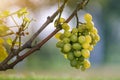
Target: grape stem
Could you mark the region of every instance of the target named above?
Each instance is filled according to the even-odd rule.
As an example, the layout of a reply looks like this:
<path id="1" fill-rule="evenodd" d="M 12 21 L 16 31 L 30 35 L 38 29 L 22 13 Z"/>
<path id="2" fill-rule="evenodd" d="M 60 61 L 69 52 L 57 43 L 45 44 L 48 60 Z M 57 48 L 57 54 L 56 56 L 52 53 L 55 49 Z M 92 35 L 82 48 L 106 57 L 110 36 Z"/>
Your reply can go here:
<path id="1" fill-rule="evenodd" d="M 37 51 L 38 50 L 50 39 L 59 31 L 61 30 L 61 27 L 58 26 L 55 30 L 44 39 L 33 47 L 31 47 L 31 44 L 36 37 L 48 26 L 48 23 L 49 25 L 52 21 L 53 23 L 54 18 L 58 15 L 59 11 L 59 9 L 50 17 L 48 17 L 46 21 L 36 33 L 22 46 L 21 47 L 20 49 L 16 50 L 14 50 L 12 54 L 11 52 L 8 57 L 1 63 L 0 64 L 0 71 L 4 71 L 9 69 L 13 69 L 15 65 L 22 61 L 23 60 L 30 55 L 34 53 L 33 52 Z M 68 18 L 65 22 L 67 23 L 75 16 L 77 12 L 85 7 L 89 0 L 84 0 L 78 4 L 76 8 L 73 12 Z M 27 48 L 31 48 L 31 49 L 27 51 L 22 55 L 18 57 L 17 58 L 17 59 L 12 62 L 8 64 L 8 63 L 11 59 L 19 54 L 22 50 L 26 49 Z M 65 5 L 68 0 L 65 0 L 63 4 L 60 8 L 63 9 Z"/>

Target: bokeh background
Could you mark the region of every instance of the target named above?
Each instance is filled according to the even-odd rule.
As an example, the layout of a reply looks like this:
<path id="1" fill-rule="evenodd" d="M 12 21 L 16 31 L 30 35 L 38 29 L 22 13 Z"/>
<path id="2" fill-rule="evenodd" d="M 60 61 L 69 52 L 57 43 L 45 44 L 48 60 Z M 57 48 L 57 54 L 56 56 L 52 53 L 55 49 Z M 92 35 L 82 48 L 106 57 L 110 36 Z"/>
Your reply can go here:
<path id="1" fill-rule="evenodd" d="M 14 72 L 31 72 L 29 73 L 33 74 L 33 72 L 38 72 L 42 75 L 51 75 L 53 72 L 53 76 L 56 72 L 57 71 L 59 76 L 60 74 L 61 73 L 66 76 L 72 75 L 75 76 L 79 76 L 86 75 L 84 76 L 94 75 L 92 76 L 98 75 L 99 77 L 104 76 L 120 76 L 119 72 L 120 70 L 120 23 L 120 4 L 119 6 L 120 0 L 90 0 L 89 4 L 87 5 L 85 9 L 78 12 L 79 18 L 81 21 L 85 21 L 83 19 L 83 15 L 86 13 L 91 13 L 93 17 L 93 20 L 99 32 L 99 34 L 101 38 L 100 42 L 96 45 L 94 49 L 91 53 L 91 57 L 90 60 L 92 64 L 91 68 L 88 70 L 84 72 L 82 72 L 73 68 L 70 67 L 69 62 L 69 61 L 65 59 L 59 50 L 55 45 L 57 41 L 54 37 L 49 40 L 39 51 L 37 51 L 22 62 L 17 65 L 13 71 Z M 58 4 L 57 1 L 59 0 L 0 0 L 0 9 L 1 11 L 6 10 L 16 11 L 17 10 L 20 8 L 25 7 L 27 7 L 30 12 L 30 17 L 35 19 L 36 21 L 32 23 L 30 29 L 29 27 L 30 35 L 26 38 L 28 39 L 32 34 L 36 32 L 45 21 L 48 15 L 49 16 L 58 8 Z M 65 18 L 67 18 L 72 12 L 80 0 L 69 0 L 65 9 L 62 15 Z M 55 29 L 52 23 L 36 38 L 35 42 L 38 42 L 42 40 L 43 39 Z M 73 18 L 71 22 L 69 24 L 73 27 L 76 25 L 75 20 L 75 18 Z M 61 2 L 62 4 L 62 0 L 61 0 Z"/>

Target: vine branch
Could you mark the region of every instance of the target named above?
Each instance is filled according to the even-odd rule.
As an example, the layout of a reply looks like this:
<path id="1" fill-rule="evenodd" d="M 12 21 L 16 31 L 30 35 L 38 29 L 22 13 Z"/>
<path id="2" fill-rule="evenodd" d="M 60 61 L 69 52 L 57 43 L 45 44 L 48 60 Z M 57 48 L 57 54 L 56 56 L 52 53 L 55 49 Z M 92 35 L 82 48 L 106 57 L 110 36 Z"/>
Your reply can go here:
<path id="1" fill-rule="evenodd" d="M 54 18 L 58 15 L 59 11 L 59 9 L 50 17 L 48 17 L 46 21 L 36 33 L 20 48 L 22 49 L 16 50 L 13 52 L 15 54 L 11 54 L 5 59 L 7 60 L 5 60 L 1 63 L 0 64 L 0 71 L 4 71 L 8 69 L 13 69 L 15 65 L 19 63 L 19 62 L 23 60 L 30 55 L 34 53 L 33 52 L 37 51 L 38 50 L 50 39 L 59 31 L 61 30 L 61 27 L 58 26 L 53 32 L 40 42 L 35 46 L 33 47 L 31 47 L 31 44 L 33 41 L 41 32 L 42 30 L 43 32 L 44 28 L 46 28 L 48 25 L 49 24 L 52 22 L 53 22 Z M 89 0 L 84 0 L 78 4 L 76 8 L 73 12 L 67 19 L 65 22 L 67 23 L 75 16 L 78 11 L 84 8 L 87 4 Z M 22 55 L 20 56 L 14 61 L 9 64 L 8 65 L 9 60 L 13 58 L 15 56 L 20 53 L 20 51 L 24 50 L 25 49 L 30 47 L 31 49 L 26 52 Z M 65 5 L 68 0 L 65 0 L 65 2 L 63 4 L 60 8 L 62 8 L 63 9 Z"/>

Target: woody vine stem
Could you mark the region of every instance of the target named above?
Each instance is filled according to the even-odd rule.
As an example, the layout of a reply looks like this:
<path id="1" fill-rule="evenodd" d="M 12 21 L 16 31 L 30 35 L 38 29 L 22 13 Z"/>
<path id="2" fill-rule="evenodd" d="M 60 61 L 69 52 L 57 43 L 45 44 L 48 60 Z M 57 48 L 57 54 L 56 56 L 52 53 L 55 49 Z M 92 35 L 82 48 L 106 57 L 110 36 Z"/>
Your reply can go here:
<path id="1" fill-rule="evenodd" d="M 52 15 L 47 17 L 47 19 L 37 32 L 33 34 L 33 36 L 22 46 L 18 49 L 12 49 L 10 53 L 6 59 L 2 62 L 0 64 L 0 71 L 4 71 L 9 69 L 13 69 L 15 65 L 22 61 L 23 60 L 34 52 L 38 50 L 50 39 L 59 31 L 62 29 L 59 25 L 58 25 L 56 29 L 44 39 L 40 42 L 34 46 L 31 46 L 31 45 L 34 40 L 52 21 L 53 23 L 53 21 L 58 14 L 61 16 L 61 14 L 65 6 L 65 4 L 70 0 L 64 0 L 64 2 L 57 11 L 55 11 Z M 82 0 L 76 7 L 74 11 L 72 13 L 66 20 L 65 22 L 67 23 L 75 16 L 76 16 L 78 11 L 83 9 L 87 4 L 89 1 L 90 0 Z M 28 48 L 30 49 L 23 54 L 24 55 L 19 55 L 21 51 L 24 51 L 22 50 L 26 49 Z M 10 62 L 10 61 L 13 57 L 17 57 L 16 58 L 14 61 Z"/>

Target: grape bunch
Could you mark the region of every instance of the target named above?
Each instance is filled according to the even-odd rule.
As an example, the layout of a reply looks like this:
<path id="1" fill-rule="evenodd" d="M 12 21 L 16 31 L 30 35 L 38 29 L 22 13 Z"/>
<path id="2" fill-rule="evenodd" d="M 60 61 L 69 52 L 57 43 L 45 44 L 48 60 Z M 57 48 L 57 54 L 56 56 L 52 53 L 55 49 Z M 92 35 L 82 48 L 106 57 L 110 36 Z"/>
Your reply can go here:
<path id="1" fill-rule="evenodd" d="M 72 28 L 71 32 L 69 29 L 70 29 L 68 24 L 66 23 L 65 22 L 64 18 L 60 18 L 59 23 L 57 20 L 55 23 L 56 26 L 56 22 L 58 22 L 61 26 L 64 31 L 63 33 L 57 33 L 55 36 L 58 40 L 57 44 L 56 42 L 56 47 L 61 49 L 61 51 L 70 62 L 70 64 L 71 66 L 77 68 L 75 69 L 80 69 L 84 71 L 84 70 L 88 69 L 91 65 L 89 60 L 90 56 L 90 51 L 92 51 L 97 42 L 100 40 L 100 37 L 99 37 L 97 29 L 94 26 L 94 24 L 92 20 L 92 16 L 88 13 L 84 15 L 85 23 L 83 23 L 79 24 L 76 28 Z"/>

